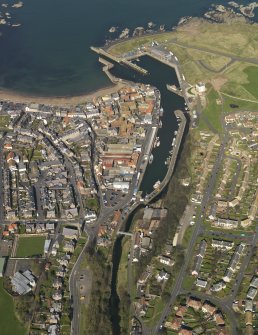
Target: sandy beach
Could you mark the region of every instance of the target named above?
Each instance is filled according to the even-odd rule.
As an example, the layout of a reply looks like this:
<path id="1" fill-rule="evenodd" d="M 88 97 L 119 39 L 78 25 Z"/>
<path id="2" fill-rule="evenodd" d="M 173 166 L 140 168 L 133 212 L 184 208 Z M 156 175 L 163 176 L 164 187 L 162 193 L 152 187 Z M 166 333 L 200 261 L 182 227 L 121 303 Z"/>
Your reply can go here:
<path id="1" fill-rule="evenodd" d="M 68 106 L 80 104 L 84 103 L 88 101 L 92 101 L 94 97 L 103 96 L 115 92 L 120 89 L 125 85 L 121 83 L 109 86 L 91 93 L 85 94 L 86 95 L 57 97 L 43 97 L 24 94 L 13 91 L 0 88 L 0 100 L 8 100 L 13 102 L 28 103 L 40 103 L 50 105 L 64 106 Z"/>

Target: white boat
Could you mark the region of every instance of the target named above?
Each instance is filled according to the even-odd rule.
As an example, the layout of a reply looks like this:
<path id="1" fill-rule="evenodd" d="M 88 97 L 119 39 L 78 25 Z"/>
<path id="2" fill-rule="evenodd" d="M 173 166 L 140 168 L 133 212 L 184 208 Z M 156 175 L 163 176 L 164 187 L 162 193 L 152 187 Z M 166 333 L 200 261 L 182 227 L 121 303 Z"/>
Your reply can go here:
<path id="1" fill-rule="evenodd" d="M 175 144 L 176 138 L 173 138 L 172 145 L 173 147 Z"/>
<path id="2" fill-rule="evenodd" d="M 160 119 L 159 126 L 161 129 L 162 127 L 162 121 Z"/>
<path id="3" fill-rule="evenodd" d="M 156 137 L 155 141 L 154 142 L 154 148 L 158 147 L 160 144 L 159 137 Z"/>
<path id="4" fill-rule="evenodd" d="M 156 189 L 161 185 L 159 184 L 161 183 L 159 179 L 153 186 L 154 189 Z"/>
<path id="5" fill-rule="evenodd" d="M 153 161 L 153 157 L 154 159 L 153 154 L 151 154 L 149 158 L 149 163 L 150 165 Z"/>

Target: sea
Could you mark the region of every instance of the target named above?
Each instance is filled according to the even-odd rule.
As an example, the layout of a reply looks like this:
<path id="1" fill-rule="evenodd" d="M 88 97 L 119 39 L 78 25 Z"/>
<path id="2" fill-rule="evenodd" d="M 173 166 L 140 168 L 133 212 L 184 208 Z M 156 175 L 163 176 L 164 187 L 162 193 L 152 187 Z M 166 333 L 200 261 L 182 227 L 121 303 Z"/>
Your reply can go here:
<path id="1" fill-rule="evenodd" d="M 21 27 L 13 27 L 5 25 L 0 25 L 0 88 L 8 89 L 21 93 L 43 96 L 72 96 L 87 93 L 111 85 L 101 70 L 97 55 L 90 50 L 90 46 L 102 46 L 107 38 L 113 37 L 108 31 L 111 26 L 117 27 L 120 32 L 126 27 L 132 29 L 138 26 L 147 27 L 147 23 L 153 21 L 158 27 L 163 23 L 168 31 L 178 23 L 179 19 L 184 16 L 202 16 L 210 7 L 214 0 L 96 0 L 23 0 L 23 7 L 17 9 L 11 7 L 17 0 L 0 0 L 0 13 L 9 12 L 11 24 L 20 23 Z M 216 1 L 216 4 L 226 4 L 226 1 Z M 7 8 L 1 6 L 3 3 L 8 4 Z"/>

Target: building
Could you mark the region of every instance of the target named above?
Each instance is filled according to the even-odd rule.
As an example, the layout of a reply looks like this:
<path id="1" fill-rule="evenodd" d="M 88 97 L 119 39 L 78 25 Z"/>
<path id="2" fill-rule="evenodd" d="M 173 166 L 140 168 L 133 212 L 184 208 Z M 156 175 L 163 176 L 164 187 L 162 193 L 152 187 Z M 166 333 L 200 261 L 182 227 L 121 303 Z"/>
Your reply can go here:
<path id="1" fill-rule="evenodd" d="M 225 240 L 212 239 L 212 244 L 211 244 L 213 248 L 219 249 L 222 250 L 229 250 L 233 248 L 234 244 L 234 242 L 225 241 Z"/>
<path id="2" fill-rule="evenodd" d="M 64 227 L 63 230 L 63 235 L 65 238 L 72 239 L 77 239 L 78 237 L 78 233 L 79 235 L 78 229 L 73 227 Z"/>
<path id="3" fill-rule="evenodd" d="M 196 84 L 196 90 L 198 94 L 202 94 L 206 92 L 206 90 L 205 83 L 201 82 L 200 82 Z"/>
<path id="4" fill-rule="evenodd" d="M 199 249 L 198 253 L 196 257 L 196 261 L 195 266 L 192 272 L 192 275 L 198 275 L 200 270 L 203 259 L 206 251 L 207 245 L 207 244 L 206 240 L 202 240 L 200 243 Z"/>
<path id="5" fill-rule="evenodd" d="M 13 291 L 19 294 L 19 295 L 23 295 L 29 293 L 36 284 L 35 282 L 35 278 L 30 270 L 27 270 L 22 273 L 20 272 L 16 272 L 13 277 L 10 277 Z"/>
<path id="6" fill-rule="evenodd" d="M 190 296 L 187 301 L 187 306 L 192 308 L 197 311 L 198 309 L 199 311 L 202 306 L 202 302 L 200 300 L 191 298 Z"/>
<path id="7" fill-rule="evenodd" d="M 257 289 L 256 288 L 250 287 L 248 290 L 247 294 L 247 298 L 253 300 L 255 297 L 257 293 Z"/>
<path id="8" fill-rule="evenodd" d="M 245 301 L 245 312 L 250 311 L 248 312 L 253 312 L 253 300 L 249 300 L 249 299 Z"/>
<path id="9" fill-rule="evenodd" d="M 215 292 L 219 292 L 220 291 L 226 287 L 226 285 L 224 281 L 220 281 L 212 285 L 211 290 L 211 291 Z"/>
<path id="10" fill-rule="evenodd" d="M 123 192 L 128 192 L 129 188 L 130 188 L 130 184 L 129 182 L 119 181 L 114 181 L 113 184 L 113 189 L 117 190 L 121 190 Z"/>
<path id="11" fill-rule="evenodd" d="M 165 270 L 161 270 L 157 275 L 156 278 L 158 282 L 163 281 L 165 281 L 169 279 L 169 275 Z"/>
<path id="12" fill-rule="evenodd" d="M 206 313 L 212 315 L 216 312 L 216 307 L 208 302 L 205 302 L 202 307 L 203 314 L 204 313 Z"/>
<path id="13" fill-rule="evenodd" d="M 254 276 L 251 281 L 250 283 L 250 287 L 251 286 L 257 289 L 258 287 L 258 277 Z"/>
<path id="14" fill-rule="evenodd" d="M 196 282 L 196 286 L 203 288 L 206 288 L 208 282 L 205 280 L 204 280 L 197 278 Z"/>
<path id="15" fill-rule="evenodd" d="M 44 254 L 46 255 L 48 253 L 51 241 L 50 239 L 46 239 L 44 243 Z"/>
<path id="16" fill-rule="evenodd" d="M 172 261 L 169 257 L 165 256 L 160 256 L 159 259 L 160 263 L 164 264 L 168 266 L 172 266 L 174 265 L 174 261 Z"/>

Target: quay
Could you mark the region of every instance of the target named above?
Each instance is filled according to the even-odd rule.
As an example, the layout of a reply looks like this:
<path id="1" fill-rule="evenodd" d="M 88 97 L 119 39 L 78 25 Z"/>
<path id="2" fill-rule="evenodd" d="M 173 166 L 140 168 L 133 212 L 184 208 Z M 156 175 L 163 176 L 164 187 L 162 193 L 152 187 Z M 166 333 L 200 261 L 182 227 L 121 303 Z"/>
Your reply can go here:
<path id="1" fill-rule="evenodd" d="M 145 69 L 136 64 L 133 63 L 126 58 L 123 58 L 117 57 L 100 48 L 92 47 L 90 49 L 98 54 L 103 56 L 117 63 L 126 65 L 134 70 L 139 72 L 143 74 L 143 75 L 147 75 L 148 73 L 149 72 Z"/>
<path id="2" fill-rule="evenodd" d="M 144 204 L 146 205 L 154 199 L 157 195 L 163 191 L 163 190 L 167 185 L 172 176 L 178 156 L 179 151 L 186 124 L 186 118 L 184 114 L 181 110 L 176 110 L 175 113 L 176 117 L 180 118 L 181 122 L 179 126 L 178 131 L 176 138 L 172 156 L 170 160 L 168 169 L 167 173 L 165 177 L 158 188 L 153 191 L 153 192 L 146 196 L 144 200 Z"/>
<path id="3" fill-rule="evenodd" d="M 114 64 L 101 57 L 98 58 L 100 59 L 98 59 L 101 64 L 102 64 L 106 67 L 108 68 L 106 69 L 112 69 L 114 66 Z"/>

